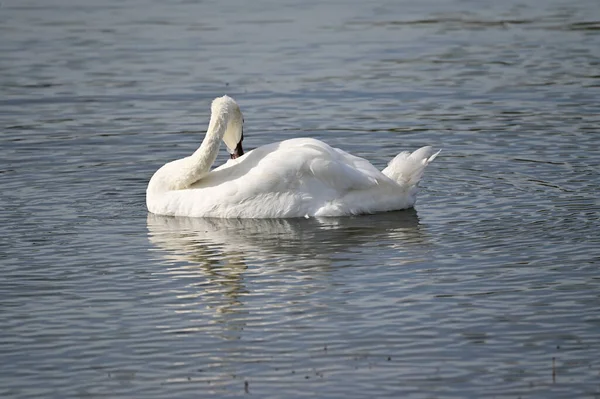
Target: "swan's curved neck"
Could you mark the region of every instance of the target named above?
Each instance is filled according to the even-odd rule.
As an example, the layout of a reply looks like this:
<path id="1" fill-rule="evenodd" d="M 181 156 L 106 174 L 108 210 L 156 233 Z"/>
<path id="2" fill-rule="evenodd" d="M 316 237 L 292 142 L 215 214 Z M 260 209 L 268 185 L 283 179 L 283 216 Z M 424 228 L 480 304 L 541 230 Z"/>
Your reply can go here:
<path id="1" fill-rule="evenodd" d="M 204 175 L 209 172 L 212 165 L 217 157 L 221 142 L 226 131 L 228 122 L 226 115 L 222 113 L 212 113 L 208 129 L 205 137 L 200 146 L 189 158 L 190 166 L 195 172 L 196 178 L 188 184 L 192 184 Z"/>
<path id="2" fill-rule="evenodd" d="M 216 159 L 222 139 L 228 127 L 228 114 L 225 112 L 212 112 L 210 122 L 206 135 L 200 146 L 191 156 L 168 163 L 158 170 L 152 178 L 148 187 L 148 191 L 156 193 L 189 188 L 193 184 L 201 179 L 210 172 L 210 168 Z"/>

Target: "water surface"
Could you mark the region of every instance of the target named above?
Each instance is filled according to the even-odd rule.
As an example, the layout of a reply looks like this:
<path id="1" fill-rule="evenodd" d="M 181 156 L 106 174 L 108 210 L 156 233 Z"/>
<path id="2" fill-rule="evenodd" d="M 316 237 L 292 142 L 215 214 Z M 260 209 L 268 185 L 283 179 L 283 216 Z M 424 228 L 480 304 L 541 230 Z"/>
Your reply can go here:
<path id="1" fill-rule="evenodd" d="M 0 394 L 3 398 L 130 397 L 392 398 L 552 398 L 600 396 L 600 285 L 599 119 L 600 12 L 595 1 L 525 1 L 361 2 L 357 1 L 281 2 L 105 1 L 100 4 L 64 0 L 9 1 L 0 4 L 0 300 Z M 237 98 L 245 115 L 245 144 L 250 148 L 295 136 L 312 136 L 368 159 L 380 169 L 398 152 L 430 144 L 444 151 L 427 169 L 416 209 L 369 216 L 336 219 L 238 220 L 167 218 L 147 214 L 144 191 L 151 174 L 165 162 L 188 155 L 199 145 L 208 122 L 210 100 L 225 93 Z"/>

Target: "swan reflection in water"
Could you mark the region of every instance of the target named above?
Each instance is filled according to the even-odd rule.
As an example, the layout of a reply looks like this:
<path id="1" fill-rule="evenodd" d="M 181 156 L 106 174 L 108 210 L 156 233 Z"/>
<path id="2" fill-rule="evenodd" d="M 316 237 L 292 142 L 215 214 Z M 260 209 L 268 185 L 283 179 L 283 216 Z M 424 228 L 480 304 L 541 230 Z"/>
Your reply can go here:
<path id="1" fill-rule="evenodd" d="M 243 296 L 249 294 L 247 287 L 249 281 L 253 281 L 252 295 L 261 295 L 260 289 L 271 290 L 263 295 L 276 296 L 273 289 L 292 294 L 291 285 L 298 284 L 298 271 L 309 271 L 304 276 L 312 278 L 311 284 L 329 284 L 327 278 L 315 278 L 315 275 L 327 275 L 338 265 L 353 264 L 357 266 L 366 263 L 363 259 L 377 255 L 377 264 L 399 264 L 411 261 L 408 256 L 401 256 L 406 249 L 427 245 L 426 234 L 422 233 L 416 210 L 407 210 L 359 217 L 294 219 L 227 219 L 171 217 L 148 214 L 147 223 L 150 241 L 168 266 L 158 273 L 166 273 L 172 280 L 180 278 L 184 285 L 177 288 L 176 295 L 180 301 L 175 311 L 201 313 L 199 319 L 213 318 L 226 329 L 216 333 L 223 338 L 232 339 L 238 338 L 247 318 L 248 309 L 244 309 Z M 270 282 L 275 280 L 277 284 L 274 288 Z"/>
<path id="2" fill-rule="evenodd" d="M 210 266 L 225 260 L 239 266 L 249 262 L 267 262 L 277 258 L 280 263 L 301 258 L 303 263 L 311 263 L 315 258 L 319 260 L 318 264 L 331 263 L 331 254 L 350 251 L 361 245 L 374 245 L 400 249 L 424 243 L 425 238 L 421 231 L 417 214 L 414 209 L 405 210 L 365 216 L 336 218 L 254 219 L 191 218 L 162 216 L 149 213 L 147 219 L 150 242 L 164 252 L 164 259 L 173 262 L 188 262 Z"/>

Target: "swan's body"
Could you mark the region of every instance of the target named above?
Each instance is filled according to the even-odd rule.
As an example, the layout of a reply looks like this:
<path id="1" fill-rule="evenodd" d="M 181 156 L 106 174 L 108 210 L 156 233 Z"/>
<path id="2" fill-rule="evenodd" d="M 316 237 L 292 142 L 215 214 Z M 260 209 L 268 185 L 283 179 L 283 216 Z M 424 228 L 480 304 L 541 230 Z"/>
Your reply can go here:
<path id="1" fill-rule="evenodd" d="M 429 147 L 424 147 L 412 153 L 404 152 L 396 156 L 382 172 L 378 170 L 366 160 L 332 147 L 321 141 L 310 138 L 297 138 L 259 147 L 210 171 L 217 154 L 221 140 L 225 141 L 230 152 L 241 150 L 242 128 L 242 115 L 234 100 L 225 96 L 214 100 L 211 109 L 212 113 L 208 131 L 200 148 L 191 156 L 168 163 L 159 169 L 150 180 L 147 191 L 147 207 L 150 212 L 162 215 L 197 217 L 243 218 L 282 218 L 316 216 L 339 216 L 371 213 L 409 208 L 415 204 L 418 183 L 426 166 L 438 155 Z"/>

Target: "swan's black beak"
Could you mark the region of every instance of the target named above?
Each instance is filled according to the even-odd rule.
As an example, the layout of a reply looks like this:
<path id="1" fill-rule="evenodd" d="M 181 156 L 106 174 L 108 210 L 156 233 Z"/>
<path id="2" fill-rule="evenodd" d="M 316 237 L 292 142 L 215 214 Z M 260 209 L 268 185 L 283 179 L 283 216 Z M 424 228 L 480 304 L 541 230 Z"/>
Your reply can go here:
<path id="1" fill-rule="evenodd" d="M 237 145 L 233 153 L 230 154 L 231 159 L 235 159 L 243 155 L 244 153 L 242 146 L 242 142 L 240 141 Z"/>
<path id="2" fill-rule="evenodd" d="M 243 155 L 244 153 L 242 146 L 242 142 L 244 137 L 243 132 L 243 126 L 240 140 L 237 145 L 233 153 L 230 154 L 231 159 L 235 159 Z"/>

